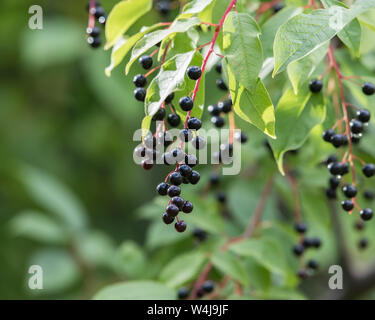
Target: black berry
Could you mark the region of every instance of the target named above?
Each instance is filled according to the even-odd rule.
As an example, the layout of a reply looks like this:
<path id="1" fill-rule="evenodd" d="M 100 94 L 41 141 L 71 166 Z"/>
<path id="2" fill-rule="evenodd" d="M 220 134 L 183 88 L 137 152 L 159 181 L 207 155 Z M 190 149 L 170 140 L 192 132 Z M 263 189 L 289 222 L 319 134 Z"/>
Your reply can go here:
<path id="1" fill-rule="evenodd" d="M 365 164 L 362 169 L 363 174 L 367 177 L 371 177 L 375 175 L 375 165 L 371 163 L 369 164 Z"/>
<path id="2" fill-rule="evenodd" d="M 360 211 L 360 215 L 362 219 L 362 220 L 367 221 L 371 219 L 373 215 L 373 211 L 370 208 L 366 208 Z"/>
<path id="3" fill-rule="evenodd" d="M 343 192 L 346 197 L 350 198 L 354 198 L 356 196 L 357 192 L 357 190 L 355 186 L 351 185 L 345 185 L 342 189 Z"/>
<path id="4" fill-rule="evenodd" d="M 223 192 L 218 192 L 216 196 L 218 201 L 221 203 L 225 203 L 226 201 L 226 194 Z"/>
<path id="5" fill-rule="evenodd" d="M 341 179 L 340 179 L 336 177 L 331 177 L 329 180 L 330 187 L 333 189 L 335 189 L 340 185 Z"/>
<path id="6" fill-rule="evenodd" d="M 336 189 L 328 188 L 326 191 L 326 195 L 328 199 L 335 199 L 337 198 L 337 194 Z"/>
<path id="7" fill-rule="evenodd" d="M 202 137 L 198 136 L 196 137 L 192 140 L 192 145 L 197 149 L 203 149 L 205 146 L 206 145 L 206 141 Z"/>
<path id="8" fill-rule="evenodd" d="M 216 82 L 217 87 L 222 90 L 225 91 L 229 90 L 228 89 L 223 79 L 218 79 Z"/>
<path id="9" fill-rule="evenodd" d="M 145 100 L 146 94 L 146 90 L 143 88 L 136 88 L 134 91 L 134 96 L 136 100 L 143 102 Z"/>
<path id="10" fill-rule="evenodd" d="M 169 187 L 167 192 L 169 197 L 173 197 L 178 196 L 181 194 L 181 188 L 178 186 L 173 185 Z"/>
<path id="11" fill-rule="evenodd" d="M 197 118 L 193 117 L 189 119 L 187 125 L 189 129 L 194 130 L 199 130 L 201 128 L 202 124 L 201 120 Z"/>
<path id="12" fill-rule="evenodd" d="M 356 115 L 358 120 L 364 123 L 370 122 L 369 121 L 371 117 L 371 112 L 366 109 L 362 109 L 358 111 Z"/>
<path id="13" fill-rule="evenodd" d="M 184 163 L 188 165 L 192 168 L 197 164 L 197 160 L 196 156 L 192 154 L 187 154 L 189 155 L 185 155 L 185 159 Z"/>
<path id="14" fill-rule="evenodd" d="M 364 83 L 362 87 L 362 90 L 365 95 L 373 95 L 375 92 L 375 86 L 371 83 Z"/>
<path id="15" fill-rule="evenodd" d="M 304 246 L 301 244 L 297 244 L 293 246 L 293 251 L 295 255 L 299 256 L 303 254 L 304 250 Z"/>
<path id="16" fill-rule="evenodd" d="M 100 29 L 97 27 L 89 28 L 91 27 L 87 28 L 86 32 L 87 34 L 88 35 L 92 37 L 98 37 L 100 34 Z"/>
<path id="17" fill-rule="evenodd" d="M 368 190 L 367 189 L 364 193 L 364 198 L 368 200 L 373 200 L 375 196 L 373 192 Z"/>
<path id="18" fill-rule="evenodd" d="M 207 108 L 208 111 L 211 115 L 216 116 L 220 115 L 220 108 L 219 110 L 218 106 L 214 105 L 209 105 Z"/>
<path id="19" fill-rule="evenodd" d="M 153 61 L 151 57 L 147 55 L 145 55 L 140 57 L 139 62 L 143 68 L 147 70 L 151 68 L 153 64 Z"/>
<path id="20" fill-rule="evenodd" d="M 170 12 L 170 5 L 169 1 L 158 1 L 157 5 L 157 9 L 161 14 L 166 15 Z"/>
<path id="21" fill-rule="evenodd" d="M 202 290 L 206 293 L 211 293 L 214 289 L 214 283 L 210 280 L 208 280 L 204 282 L 202 286 Z"/>
<path id="22" fill-rule="evenodd" d="M 185 202 L 184 199 L 178 196 L 176 196 L 171 199 L 171 203 L 178 207 L 180 211 L 181 209 L 182 211 L 183 206 Z"/>
<path id="23" fill-rule="evenodd" d="M 174 185 L 178 186 L 179 185 L 182 183 L 182 177 L 180 173 L 178 172 L 172 172 L 174 173 L 170 174 L 169 179 L 171 184 Z"/>
<path id="24" fill-rule="evenodd" d="M 246 143 L 248 139 L 247 135 L 243 132 L 236 132 L 234 136 L 235 139 L 241 143 Z"/>
<path id="25" fill-rule="evenodd" d="M 218 62 L 215 67 L 215 70 L 220 74 L 222 71 L 222 63 L 220 62 Z"/>
<path id="26" fill-rule="evenodd" d="M 189 166 L 185 164 L 184 164 L 179 167 L 179 171 L 183 177 L 188 177 L 190 176 L 192 172 L 192 168 Z"/>
<path id="27" fill-rule="evenodd" d="M 193 210 L 193 205 L 190 201 L 186 201 L 183 205 L 182 207 L 182 211 L 185 213 L 191 213 Z"/>
<path id="28" fill-rule="evenodd" d="M 225 122 L 224 118 L 223 118 L 219 116 L 215 116 L 211 118 L 211 122 L 215 127 L 220 128 L 224 126 Z"/>
<path id="29" fill-rule="evenodd" d="M 171 216 L 166 213 L 164 213 L 162 217 L 163 222 L 166 224 L 170 224 L 174 221 L 175 217 L 173 216 Z"/>
<path id="30" fill-rule="evenodd" d="M 231 99 L 227 99 L 229 100 L 222 101 L 218 103 L 218 107 L 221 112 L 225 113 L 229 113 L 232 109 L 232 101 Z"/>
<path id="31" fill-rule="evenodd" d="M 193 139 L 193 134 L 191 130 L 184 128 L 186 129 L 182 129 L 179 133 L 179 138 L 181 141 L 188 142 Z"/>
<path id="32" fill-rule="evenodd" d="M 167 206 L 166 211 L 167 214 L 174 217 L 178 215 L 179 211 L 179 209 L 176 205 L 172 204 L 171 204 Z"/>
<path id="33" fill-rule="evenodd" d="M 361 133 L 363 130 L 363 123 L 361 121 L 354 119 L 352 119 L 350 123 L 350 128 L 352 133 L 357 134 Z"/>
<path id="34" fill-rule="evenodd" d="M 166 112 L 164 108 L 159 108 L 155 114 L 153 115 L 152 120 L 153 121 L 162 121 L 164 118 L 166 114 Z"/>
<path id="35" fill-rule="evenodd" d="M 318 269 L 319 265 L 317 261 L 315 260 L 309 260 L 307 264 L 308 268 L 314 270 Z"/>
<path id="36" fill-rule="evenodd" d="M 181 120 L 180 116 L 178 114 L 172 113 L 168 115 L 167 119 L 168 123 L 173 127 L 177 127 L 180 124 Z"/>
<path id="37" fill-rule="evenodd" d="M 353 202 L 350 200 L 343 200 L 341 203 L 342 208 L 346 211 L 350 211 L 353 210 L 354 206 Z"/>
<path id="38" fill-rule="evenodd" d="M 316 79 L 312 79 L 314 80 L 311 80 L 309 84 L 309 88 L 312 93 L 319 93 L 322 89 L 323 85 L 321 80 Z"/>
<path id="39" fill-rule="evenodd" d="M 307 226 L 306 224 L 301 222 L 302 223 L 297 223 L 295 224 L 295 228 L 296 232 L 301 233 L 299 234 L 304 234 L 307 230 Z"/>
<path id="40" fill-rule="evenodd" d="M 149 170 L 153 168 L 153 162 L 149 160 L 144 160 L 143 159 L 142 164 L 143 169 L 148 170 Z"/>
<path id="41" fill-rule="evenodd" d="M 315 248 L 320 248 L 321 244 L 321 242 L 320 238 L 314 237 L 316 238 L 311 238 L 311 246 Z"/>
<path id="42" fill-rule="evenodd" d="M 171 93 L 166 97 L 165 102 L 166 103 L 168 104 L 171 103 L 174 97 L 174 92 Z"/>
<path id="43" fill-rule="evenodd" d="M 186 299 L 189 295 L 189 290 L 185 287 L 181 287 L 183 288 L 179 288 L 177 296 L 178 296 L 178 299 Z"/>
<path id="44" fill-rule="evenodd" d="M 179 220 L 181 221 L 175 223 L 175 228 L 177 232 L 183 232 L 185 231 L 187 226 L 185 222 L 183 220 Z"/>
<path id="45" fill-rule="evenodd" d="M 187 75 L 190 79 L 194 80 L 198 80 L 201 76 L 202 72 L 201 73 L 201 68 L 198 66 L 192 66 L 187 69 Z"/>
<path id="46" fill-rule="evenodd" d="M 331 142 L 331 138 L 333 137 L 335 133 L 334 130 L 330 129 L 325 131 L 324 131 L 322 135 L 323 140 L 327 142 Z"/>
<path id="47" fill-rule="evenodd" d="M 89 45 L 93 48 L 97 48 L 101 45 L 101 41 L 99 37 L 91 37 L 91 36 L 87 38 L 87 41 Z"/>
<path id="48" fill-rule="evenodd" d="M 197 171 L 193 170 L 191 173 L 191 174 L 189 178 L 190 183 L 194 185 L 198 183 L 200 179 L 200 175 Z"/>
<path id="49" fill-rule="evenodd" d="M 359 249 L 365 249 L 368 245 L 368 240 L 365 238 L 361 238 L 358 244 Z"/>
<path id="50" fill-rule="evenodd" d="M 163 196 L 167 195 L 168 188 L 170 187 L 168 183 L 163 182 L 159 184 L 156 189 L 158 193 L 158 194 Z"/>
<path id="51" fill-rule="evenodd" d="M 191 97 L 187 96 L 184 97 L 183 97 L 179 100 L 179 104 L 182 110 L 187 112 L 191 110 L 192 110 L 193 106 L 193 101 Z"/>
<path id="52" fill-rule="evenodd" d="M 133 82 L 136 87 L 145 87 L 147 83 L 147 78 L 143 75 L 141 74 L 136 75 L 133 79 Z"/>
<path id="53" fill-rule="evenodd" d="M 282 4 L 278 3 L 279 4 L 275 4 L 272 8 L 274 12 L 275 13 L 276 13 L 283 9 L 284 7 Z"/>

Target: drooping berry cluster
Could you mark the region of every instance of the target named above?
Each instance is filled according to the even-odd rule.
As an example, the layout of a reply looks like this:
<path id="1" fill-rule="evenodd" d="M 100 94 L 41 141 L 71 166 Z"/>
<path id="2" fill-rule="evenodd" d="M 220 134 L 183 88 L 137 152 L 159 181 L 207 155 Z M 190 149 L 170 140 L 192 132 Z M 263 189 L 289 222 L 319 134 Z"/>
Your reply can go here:
<path id="1" fill-rule="evenodd" d="M 106 22 L 107 18 L 105 14 L 104 8 L 100 5 L 99 1 L 90 0 L 87 4 L 86 7 L 89 13 L 89 25 L 87 29 L 86 28 L 87 40 L 88 44 L 93 48 L 97 48 L 101 46 L 101 41 L 100 34 L 101 32 L 99 28 L 95 26 L 95 22 L 98 21 L 98 23 L 104 26 Z"/>
<path id="2" fill-rule="evenodd" d="M 214 282 L 210 280 L 206 280 L 200 287 L 197 292 L 197 297 L 200 298 L 201 298 L 207 294 L 212 293 L 215 287 L 215 283 Z M 180 299 L 182 300 L 189 297 L 190 291 L 187 287 L 181 287 L 178 291 L 177 295 L 179 300 Z"/>
<path id="3" fill-rule="evenodd" d="M 319 249 L 322 244 L 321 239 L 317 237 L 306 237 L 305 234 L 307 231 L 307 225 L 301 222 L 295 224 L 295 228 L 296 232 L 300 235 L 300 239 L 299 243 L 295 244 L 293 247 L 293 252 L 297 257 L 301 257 L 307 249 L 312 248 Z M 318 261 L 311 259 L 299 270 L 297 274 L 299 278 L 304 279 L 311 275 L 313 271 L 317 270 L 319 266 Z"/>

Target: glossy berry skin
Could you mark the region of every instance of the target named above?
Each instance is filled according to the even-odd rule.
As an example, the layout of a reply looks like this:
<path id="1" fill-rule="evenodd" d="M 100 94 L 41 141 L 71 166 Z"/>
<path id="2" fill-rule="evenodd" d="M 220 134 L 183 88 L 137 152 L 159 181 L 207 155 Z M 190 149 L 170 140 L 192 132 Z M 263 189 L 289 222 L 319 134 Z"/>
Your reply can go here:
<path id="1" fill-rule="evenodd" d="M 100 34 L 100 29 L 97 27 L 89 28 L 91 27 L 87 28 L 86 32 L 88 36 L 94 37 L 94 38 L 99 36 Z"/>
<path id="2" fill-rule="evenodd" d="M 358 244 L 359 249 L 363 249 L 367 248 L 368 244 L 368 240 L 365 238 L 361 238 Z"/>
<path id="3" fill-rule="evenodd" d="M 223 118 L 219 116 L 215 116 L 211 118 L 211 122 L 215 127 L 220 128 L 224 126 L 225 122 L 224 118 Z"/>
<path id="4" fill-rule="evenodd" d="M 168 188 L 170 187 L 168 183 L 163 182 L 159 184 L 156 189 L 159 195 L 163 196 L 167 195 Z"/>
<path id="5" fill-rule="evenodd" d="M 221 112 L 225 113 L 229 113 L 232 109 L 232 100 L 230 99 L 228 100 L 222 101 L 218 103 L 218 107 Z"/>
<path id="6" fill-rule="evenodd" d="M 300 244 L 297 244 L 293 246 L 293 251 L 295 255 L 299 256 L 303 254 L 304 250 L 304 246 Z"/>
<path id="7" fill-rule="evenodd" d="M 162 121 L 164 118 L 166 114 L 166 112 L 164 108 L 161 108 L 153 115 L 152 120 L 153 121 Z"/>
<path id="8" fill-rule="evenodd" d="M 202 137 L 198 136 L 196 137 L 192 140 L 192 144 L 194 147 L 195 148 L 199 150 L 199 149 L 203 149 L 205 147 L 206 143 L 206 142 Z"/>
<path id="9" fill-rule="evenodd" d="M 99 37 L 91 37 L 91 36 L 87 38 L 87 41 L 89 45 L 93 48 L 97 48 L 101 45 L 101 41 Z"/>
<path id="10" fill-rule="evenodd" d="M 153 64 L 153 61 L 151 57 L 147 55 L 146 55 L 139 57 L 139 62 L 141 65 L 143 69 L 147 70 L 151 68 Z"/>
<path id="11" fill-rule="evenodd" d="M 309 260 L 307 264 L 308 268 L 313 270 L 317 270 L 319 266 L 318 262 L 315 260 Z"/>
<path id="12" fill-rule="evenodd" d="M 146 90 L 143 88 L 136 88 L 134 91 L 134 95 L 135 99 L 139 101 L 144 102 L 146 95 Z"/>
<path id="13" fill-rule="evenodd" d="M 193 101 L 191 97 L 187 96 L 184 97 L 183 97 L 179 100 L 179 104 L 182 110 L 187 112 L 191 110 L 192 110 L 193 106 Z"/>
<path id="14" fill-rule="evenodd" d="M 184 199 L 178 196 L 176 196 L 171 199 L 171 203 L 179 208 L 179 210 L 182 210 L 182 208 L 185 202 Z"/>
<path id="15" fill-rule="evenodd" d="M 202 286 L 202 290 L 206 293 L 211 293 L 214 289 L 214 285 L 213 281 L 209 280 L 208 280 L 204 282 Z"/>
<path id="16" fill-rule="evenodd" d="M 177 232 L 181 232 L 180 233 L 185 231 L 187 226 L 185 222 L 183 220 L 179 220 L 181 221 L 175 223 L 175 228 Z"/>
<path id="17" fill-rule="evenodd" d="M 297 233 L 302 234 L 304 234 L 307 230 L 307 225 L 305 223 L 299 222 L 301 223 L 296 223 L 295 225 L 295 229 Z"/>
<path id="18" fill-rule="evenodd" d="M 185 159 L 184 163 L 188 165 L 192 168 L 198 163 L 196 156 L 192 154 L 187 154 L 189 155 L 185 155 Z"/>
<path id="19" fill-rule="evenodd" d="M 166 224 L 170 224 L 174 221 L 175 217 L 173 216 L 171 216 L 166 213 L 164 213 L 162 217 L 163 222 Z"/>
<path id="20" fill-rule="evenodd" d="M 355 186 L 351 185 L 345 185 L 342 189 L 343 192 L 346 197 L 350 198 L 354 198 L 356 196 L 357 192 L 357 190 Z"/>
<path id="21" fill-rule="evenodd" d="M 375 88 L 374 84 L 370 83 L 364 83 L 362 87 L 362 90 L 365 95 L 373 95 L 375 92 Z"/>
<path id="22" fill-rule="evenodd" d="M 198 80 L 201 76 L 202 75 L 201 68 L 198 66 L 192 66 L 187 69 L 187 75 L 190 79 L 194 80 Z"/>
<path id="23" fill-rule="evenodd" d="M 143 75 L 141 74 L 136 75 L 133 79 L 133 82 L 136 87 L 145 87 L 147 83 L 147 78 Z"/>
<path id="24" fill-rule="evenodd" d="M 335 155 L 330 155 L 330 157 L 329 155 L 325 161 L 325 162 L 328 166 L 330 163 L 337 162 L 338 160 L 337 156 Z"/>
<path id="25" fill-rule="evenodd" d="M 352 119 L 350 123 L 350 128 L 352 133 L 357 134 L 361 133 L 363 130 L 363 123 L 361 121 L 354 119 Z"/>
<path id="26" fill-rule="evenodd" d="M 340 162 L 334 162 L 330 164 L 329 163 L 328 168 L 331 174 L 336 176 L 337 175 L 343 175 L 347 173 L 348 173 L 349 167 L 347 163 L 344 163 L 344 164 Z"/>
<path id="27" fill-rule="evenodd" d="M 334 130 L 330 129 L 325 131 L 324 131 L 322 135 L 323 140 L 327 142 L 331 142 L 331 139 L 335 134 Z"/>
<path id="28" fill-rule="evenodd" d="M 171 205 L 168 205 L 166 209 L 166 213 L 170 216 L 174 216 L 173 217 L 177 216 L 179 212 L 179 208 L 175 205 L 173 204 L 169 204 Z"/>
<path id="29" fill-rule="evenodd" d="M 185 287 L 181 287 L 183 288 L 179 288 L 177 295 L 179 300 L 186 299 L 189 295 L 189 290 Z"/>
<path id="30" fill-rule="evenodd" d="M 188 177 L 190 176 L 192 172 L 192 168 L 189 166 L 185 164 L 184 164 L 180 166 L 179 169 L 180 174 L 184 177 Z"/>
<path id="31" fill-rule="evenodd" d="M 200 179 L 200 175 L 197 171 L 193 170 L 189 178 L 190 183 L 194 185 L 198 183 Z"/>
<path id="32" fill-rule="evenodd" d="M 169 187 L 167 191 L 168 195 L 168 196 L 172 198 L 172 197 L 179 196 L 181 193 L 181 188 L 178 186 L 173 185 Z"/>
<path id="33" fill-rule="evenodd" d="M 216 116 L 220 115 L 220 108 L 219 110 L 218 106 L 214 105 L 209 105 L 207 108 L 207 110 L 211 115 Z"/>
<path id="34" fill-rule="evenodd" d="M 344 135 L 340 134 L 334 134 L 331 138 L 331 142 L 334 147 L 338 148 L 344 145 L 345 145 L 345 139 Z"/>
<path id="35" fill-rule="evenodd" d="M 314 80 L 311 80 L 309 84 L 309 88 L 312 93 L 319 93 L 322 89 L 323 85 L 321 80 L 316 79 L 312 79 Z"/>
<path id="36" fill-rule="evenodd" d="M 329 180 L 330 187 L 333 189 L 335 189 L 340 185 L 341 181 L 341 180 L 335 177 L 331 177 Z"/>
<path id="37" fill-rule="evenodd" d="M 362 169 L 363 174 L 367 177 L 369 178 L 375 175 L 375 165 L 371 163 L 369 164 L 365 164 Z"/>
<path id="38" fill-rule="evenodd" d="M 187 213 L 187 214 L 192 212 L 193 210 L 193 205 L 190 201 L 186 201 L 182 207 L 182 211 L 185 213 Z"/>
<path id="39" fill-rule="evenodd" d="M 186 129 L 182 129 L 179 134 L 179 139 L 184 142 L 188 142 L 193 139 L 193 134 L 191 130 L 184 128 Z"/>
<path id="40" fill-rule="evenodd" d="M 371 115 L 370 111 L 369 111 L 366 109 L 362 109 L 358 111 L 356 115 L 357 119 L 363 123 L 366 123 L 370 121 Z"/>
<path id="41" fill-rule="evenodd" d="M 224 81 L 223 79 L 218 79 L 216 82 L 217 87 L 221 90 L 226 91 L 228 90 L 227 86 Z"/>
<path id="42" fill-rule="evenodd" d="M 174 113 L 172 113 L 168 115 L 167 120 L 170 126 L 171 125 L 172 127 L 176 127 L 181 123 L 181 119 L 179 115 Z"/>
<path id="43" fill-rule="evenodd" d="M 171 103 L 174 98 L 174 92 L 171 93 L 166 97 L 165 102 L 166 103 L 168 104 Z"/>
<path id="44" fill-rule="evenodd" d="M 360 217 L 363 219 L 361 220 L 367 221 L 371 219 L 373 215 L 373 211 L 369 208 L 366 208 L 360 211 Z"/>
<path id="45" fill-rule="evenodd" d="M 343 200 L 341 203 L 342 208 L 346 211 L 350 211 L 353 210 L 354 206 L 353 202 L 350 200 Z"/>
<path id="46" fill-rule="evenodd" d="M 200 119 L 193 117 L 189 119 L 187 125 L 189 129 L 194 130 L 198 130 L 202 127 L 202 123 Z"/>
<path id="47" fill-rule="evenodd" d="M 180 173 L 178 172 L 173 172 L 169 177 L 170 182 L 172 185 L 176 185 L 177 186 L 181 184 L 182 182 L 182 177 Z"/>

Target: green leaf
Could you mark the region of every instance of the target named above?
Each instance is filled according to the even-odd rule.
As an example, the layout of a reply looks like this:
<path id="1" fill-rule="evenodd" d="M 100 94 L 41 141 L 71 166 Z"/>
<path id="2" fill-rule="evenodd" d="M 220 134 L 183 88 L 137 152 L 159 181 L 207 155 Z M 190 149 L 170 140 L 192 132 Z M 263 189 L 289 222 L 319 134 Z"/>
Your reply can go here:
<path id="1" fill-rule="evenodd" d="M 358 19 L 354 19 L 341 31 L 338 34 L 338 36 L 343 43 L 347 46 L 354 56 L 359 57 L 360 53 L 361 31 L 361 27 Z M 335 5 L 344 7 L 345 8 L 349 8 L 345 4 L 339 1 L 335 0 L 323 0 L 322 2 L 325 8 L 329 8 Z"/>
<path id="2" fill-rule="evenodd" d="M 240 84 L 236 80 L 231 68 L 228 67 L 229 86 L 233 102 L 234 110 L 236 114 L 246 121 L 254 125 L 263 132 L 273 138 L 275 138 L 275 117 L 273 104 L 267 91 L 263 83 L 259 78 L 257 81 L 253 93 Z"/>
<path id="3" fill-rule="evenodd" d="M 194 279 L 199 273 L 203 266 L 206 259 L 205 255 L 201 252 L 195 251 L 196 252 L 188 253 L 184 254 L 177 257 L 167 264 L 161 272 L 159 279 L 164 282 L 170 287 L 178 287 Z"/>
<path id="4" fill-rule="evenodd" d="M 147 115 L 143 118 L 141 126 L 142 132 L 142 138 L 146 136 L 149 132 L 152 119 L 152 117 L 151 115 Z"/>
<path id="5" fill-rule="evenodd" d="M 317 66 L 323 59 L 327 53 L 328 49 L 328 42 L 311 53 L 307 56 L 301 59 L 294 61 L 288 65 L 287 70 L 288 75 L 293 87 L 295 94 L 298 94 L 299 89 L 302 85 L 306 85 L 306 83 L 311 79 L 309 79 L 315 70 Z"/>
<path id="6" fill-rule="evenodd" d="M 29 193 L 35 201 L 62 220 L 70 229 L 79 229 L 85 227 L 87 223 L 87 213 L 80 201 L 70 190 L 53 177 L 35 168 L 25 166 L 21 172 L 20 177 L 25 185 Z"/>
<path id="7" fill-rule="evenodd" d="M 146 259 L 145 255 L 140 246 L 136 243 L 132 241 L 127 241 L 122 243 L 118 249 L 116 253 L 116 269 L 120 272 L 133 279 L 136 278 L 143 278 L 146 266 Z"/>
<path id="8" fill-rule="evenodd" d="M 171 300 L 176 299 L 176 292 L 172 289 L 160 283 L 152 281 L 131 281 L 127 282 L 124 282 L 108 286 L 100 290 L 92 299 L 99 300 Z"/>
<path id="9" fill-rule="evenodd" d="M 224 274 L 229 276 L 235 280 L 246 286 L 249 284 L 249 279 L 243 264 L 240 260 L 230 253 L 228 252 L 216 252 L 211 258 L 213 265 L 220 271 Z"/>
<path id="10" fill-rule="evenodd" d="M 199 24 L 200 20 L 194 16 L 193 18 L 187 19 L 175 20 L 169 28 L 162 30 L 155 31 L 145 35 L 142 39 L 137 42 L 133 49 L 131 57 L 126 67 L 126 74 L 128 74 L 131 66 L 137 58 L 149 49 L 157 44 L 170 35 L 175 33 L 186 32 L 192 27 Z"/>
<path id="11" fill-rule="evenodd" d="M 185 74 L 186 71 L 189 66 L 194 54 L 199 54 L 194 51 L 191 51 L 186 53 L 177 55 L 172 58 L 164 63 L 160 71 L 157 76 L 153 79 L 147 91 L 145 102 L 145 113 L 152 116 L 157 112 L 162 104 L 169 94 L 177 90 L 181 90 L 182 85 L 184 84 Z"/>
<path id="12" fill-rule="evenodd" d="M 328 9 L 319 9 L 307 14 L 300 14 L 290 19 L 280 27 L 276 35 L 274 45 L 275 66 L 273 76 L 284 70 L 288 64 L 307 55 L 331 39 L 356 17 L 371 7 L 375 6 L 375 0 L 357 0 L 350 9 L 346 9 L 340 6 L 333 6 Z"/>
<path id="13" fill-rule="evenodd" d="M 185 15 L 186 14 L 196 14 L 201 12 L 202 11 L 214 1 L 212 0 L 194 0 L 186 4 L 181 15 L 183 18 Z"/>
<path id="14" fill-rule="evenodd" d="M 292 17 L 302 12 L 302 9 L 298 7 L 287 7 L 277 13 L 267 20 L 262 27 L 261 39 L 263 50 L 264 59 L 273 56 L 273 45 L 275 36 L 278 29 L 283 24 Z"/>
<path id="15" fill-rule="evenodd" d="M 116 66 L 120 64 L 126 55 L 131 49 L 135 44 L 138 41 L 146 34 L 162 26 L 162 24 L 156 24 L 150 27 L 143 27 L 140 32 L 128 38 L 122 36 L 118 38 L 112 49 L 111 58 L 111 62 L 109 66 L 105 70 L 106 76 L 110 76 L 111 72 Z"/>
<path id="16" fill-rule="evenodd" d="M 275 140 L 269 140 L 271 146 L 280 172 L 284 175 L 283 164 L 283 156 L 287 151 L 297 149 L 304 143 L 312 129 L 317 125 L 323 122 L 325 118 L 325 105 L 322 93 L 312 95 L 306 87 L 305 90 L 300 90 L 299 94 L 295 95 L 292 89 L 288 89 L 281 98 L 276 109 L 276 134 L 278 138 Z"/>
<path id="17" fill-rule="evenodd" d="M 261 239 L 250 239 L 235 243 L 229 247 L 229 251 L 230 250 L 237 254 L 241 256 L 250 257 L 254 258 L 256 261 L 270 271 L 281 275 L 285 275 L 290 271 L 287 265 L 281 249 L 277 242 L 276 242 L 269 239 L 263 238 Z"/>
<path id="18" fill-rule="evenodd" d="M 238 82 L 249 91 L 253 91 L 253 90 L 257 83 L 258 76 L 263 64 L 263 57 L 262 46 L 259 38 L 260 30 L 255 20 L 249 15 L 244 13 L 230 12 L 226 18 L 223 27 L 223 48 L 225 57 Z"/>
<path id="19" fill-rule="evenodd" d="M 107 42 L 105 48 L 108 49 L 112 47 L 118 40 L 138 19 L 152 8 L 152 0 L 126 0 L 122 1 L 115 5 L 110 13 L 106 22 L 105 33 Z"/>
<path id="20" fill-rule="evenodd" d="M 48 216 L 40 212 L 32 210 L 28 210 L 22 212 L 14 217 L 10 222 L 9 226 L 11 231 L 15 236 L 19 236 L 46 243 L 53 244 L 58 244 L 65 243 L 68 239 L 68 233 L 64 229 Z"/>

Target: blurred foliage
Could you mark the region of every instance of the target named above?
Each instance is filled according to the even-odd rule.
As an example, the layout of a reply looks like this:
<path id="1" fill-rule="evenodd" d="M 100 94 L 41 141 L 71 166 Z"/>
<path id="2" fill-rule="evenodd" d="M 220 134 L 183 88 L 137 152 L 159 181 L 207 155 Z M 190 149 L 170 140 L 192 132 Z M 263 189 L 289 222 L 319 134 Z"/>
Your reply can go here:
<path id="1" fill-rule="evenodd" d="M 298 299 L 315 296 L 327 286 L 327 266 L 337 262 L 337 249 L 328 206 L 324 196 L 328 175 L 324 166 L 319 165 L 334 149 L 321 141 L 322 125 L 315 128 L 307 143 L 298 153 L 287 153 L 286 163 L 296 171 L 299 180 L 303 215 L 309 226 L 309 235 L 322 237 L 322 250 L 308 252 L 306 258 L 315 257 L 320 263 L 322 273 L 308 281 L 299 291 L 296 273 L 299 263 L 290 250 L 297 237 L 293 230 L 293 198 L 287 180 L 278 174 L 274 160 L 264 144 L 264 135 L 240 120 L 237 124 L 251 137 L 243 150 L 243 170 L 240 176 L 222 178 L 222 189 L 227 192 L 228 204 L 225 208 L 217 203 L 214 192 L 205 192 L 210 168 L 202 168 L 202 180 L 198 187 L 185 186 L 184 197 L 195 203 L 194 214 L 185 217 L 190 229 L 182 235 L 161 223 L 160 216 L 165 206 L 165 199 L 154 198 L 154 187 L 166 173 L 166 169 L 157 168 L 147 173 L 134 164 L 132 153 L 135 145 L 132 141 L 133 132 L 138 128 L 143 116 L 143 106 L 132 98 L 133 86 L 130 79 L 141 70 L 135 64 L 129 76 L 124 76 L 124 64 L 113 70 L 110 79 L 103 74 L 110 61 L 110 52 L 101 50 L 91 51 L 84 40 L 87 22 L 86 1 L 38 1 L 44 10 L 44 29 L 34 31 L 27 28 L 28 10 L 33 1 L 1 0 L 0 7 L 5 14 L 0 21 L 0 28 L 7 31 L 0 34 L 1 63 L 0 96 L 0 271 L 0 299 L 59 298 L 127 298 L 126 292 L 132 292 L 132 297 L 147 298 L 158 294 L 160 299 L 173 299 L 177 288 L 193 281 L 207 260 L 206 252 L 213 252 L 223 244 L 223 235 L 238 236 L 247 224 L 258 201 L 266 177 L 276 174 L 274 189 L 264 211 L 262 227 L 253 240 L 232 246 L 226 253 L 216 253 L 211 259 L 214 266 L 213 280 L 220 279 L 222 274 L 228 274 L 253 289 L 247 298 Z M 361 253 L 357 248 L 358 235 L 353 228 L 356 217 L 343 214 L 339 218 L 344 225 L 346 240 L 354 259 L 360 267 L 367 266 L 374 256 L 375 248 L 374 220 L 369 223 L 363 233 L 369 240 L 369 248 Z M 375 162 L 375 123 L 375 118 L 357 152 L 365 160 Z M 45 290 L 35 291 L 27 289 L 28 267 L 34 263 L 43 266 Z M 206 84 L 206 105 L 219 101 L 221 94 L 215 87 L 215 74 L 208 74 Z M 360 61 L 370 69 L 374 69 L 373 50 L 365 47 Z M 192 237 L 194 226 L 206 230 L 209 235 L 206 242 L 200 245 Z M 374 100 L 366 100 L 348 83 L 353 92 L 352 101 L 373 109 Z M 347 60 L 345 73 L 351 73 L 350 68 L 357 68 L 349 55 L 343 51 L 340 56 L 341 61 Z M 266 83 L 275 102 L 282 92 L 268 79 Z M 153 10 L 144 17 L 149 26 L 161 19 Z M 108 13 L 117 0 L 103 0 L 103 4 Z M 144 23 L 138 22 L 130 29 L 139 30 Z M 373 180 L 365 188 L 375 190 L 375 184 Z M 333 119 L 328 115 L 325 128 Z M 360 205 L 371 205 L 362 198 Z M 209 116 L 203 117 L 209 127 Z M 244 256 L 242 260 L 235 259 L 236 255 Z M 263 242 L 255 241 L 261 235 Z"/>

